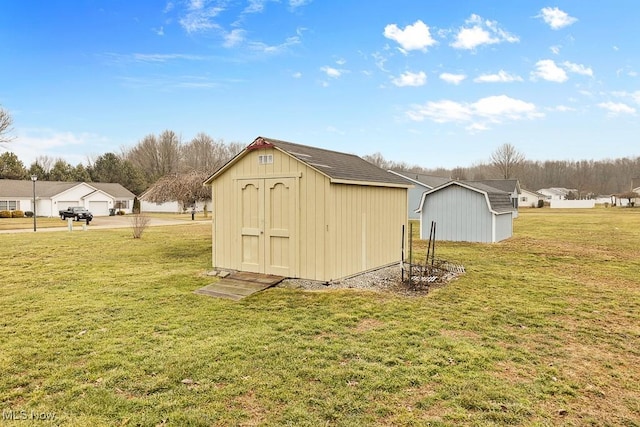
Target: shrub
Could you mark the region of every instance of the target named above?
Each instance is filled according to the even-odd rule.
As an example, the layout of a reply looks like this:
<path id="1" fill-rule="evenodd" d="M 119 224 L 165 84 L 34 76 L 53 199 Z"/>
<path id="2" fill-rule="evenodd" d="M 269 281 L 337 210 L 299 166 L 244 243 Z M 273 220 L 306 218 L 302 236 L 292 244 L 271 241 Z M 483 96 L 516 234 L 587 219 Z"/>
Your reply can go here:
<path id="1" fill-rule="evenodd" d="M 147 227 L 150 221 L 150 217 L 143 214 L 134 214 L 130 220 L 133 233 L 133 239 L 140 239 L 144 231 Z"/>
<path id="2" fill-rule="evenodd" d="M 34 212 L 32 211 L 25 211 L 25 213 L 24 213 L 27 218 L 32 218 L 34 216 Z"/>
<path id="3" fill-rule="evenodd" d="M 11 212 L 7 210 L 4 210 L 0 211 L 0 218 L 11 218 Z"/>
<path id="4" fill-rule="evenodd" d="M 13 212 L 12 210 L 11 217 L 14 218 L 20 218 L 24 217 L 24 212 L 20 210 L 14 210 Z"/>
<path id="5" fill-rule="evenodd" d="M 545 203 L 544 200 L 540 199 L 538 201 L 538 208 L 543 208 Z"/>
<path id="6" fill-rule="evenodd" d="M 116 214 L 121 215 L 125 215 L 125 212 L 122 210 L 120 210 L 116 212 L 118 213 Z"/>

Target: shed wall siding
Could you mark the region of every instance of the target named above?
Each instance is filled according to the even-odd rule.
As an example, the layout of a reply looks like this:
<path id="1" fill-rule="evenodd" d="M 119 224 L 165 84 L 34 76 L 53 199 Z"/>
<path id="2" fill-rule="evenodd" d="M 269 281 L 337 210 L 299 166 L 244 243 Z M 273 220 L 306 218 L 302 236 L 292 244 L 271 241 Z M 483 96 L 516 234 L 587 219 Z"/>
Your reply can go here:
<path id="1" fill-rule="evenodd" d="M 513 225 L 513 221 L 511 212 L 506 214 L 496 215 L 496 238 L 493 242 L 498 242 L 505 239 L 512 237 L 513 231 L 512 229 Z"/>
<path id="2" fill-rule="evenodd" d="M 402 227 L 407 228 L 407 211 L 408 201 L 407 190 L 403 188 L 394 188 L 333 184 L 330 188 L 330 201 L 326 204 L 328 221 L 327 228 L 330 236 L 327 247 L 327 253 L 331 255 L 329 265 L 329 280 L 337 279 L 385 265 L 400 261 L 402 242 Z"/>
<path id="3" fill-rule="evenodd" d="M 422 210 L 421 227 L 421 239 L 428 239 L 431 221 L 436 221 L 436 236 L 437 240 L 456 241 L 481 242 L 487 243 L 492 242 L 492 215 L 488 208 L 485 197 L 479 193 L 456 185 L 452 185 L 427 196 Z"/>

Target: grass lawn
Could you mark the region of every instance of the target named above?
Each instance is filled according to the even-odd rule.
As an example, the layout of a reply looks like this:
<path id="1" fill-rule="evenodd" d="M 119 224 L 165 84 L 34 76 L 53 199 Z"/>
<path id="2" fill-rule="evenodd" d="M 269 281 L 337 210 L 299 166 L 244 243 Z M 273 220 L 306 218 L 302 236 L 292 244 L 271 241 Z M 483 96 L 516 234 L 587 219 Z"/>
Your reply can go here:
<path id="1" fill-rule="evenodd" d="M 209 223 L 147 228 L 141 240 L 133 240 L 129 229 L 92 230 L 88 232 L 3 234 L 0 268 L 0 411 L 0 425 L 22 425 L 9 418 L 50 418 L 36 425 L 94 426 L 327 425 L 350 426 L 377 425 L 537 425 L 640 425 L 640 209 L 607 209 L 575 210 L 525 209 L 515 222 L 514 239 L 490 245 L 437 242 L 436 256 L 464 264 L 468 273 L 447 285 L 415 297 L 352 290 L 308 291 L 274 288 L 237 302 L 192 294 L 213 279 L 202 276 L 210 267 L 211 232 Z M 413 247 L 425 249 L 423 241 Z"/>

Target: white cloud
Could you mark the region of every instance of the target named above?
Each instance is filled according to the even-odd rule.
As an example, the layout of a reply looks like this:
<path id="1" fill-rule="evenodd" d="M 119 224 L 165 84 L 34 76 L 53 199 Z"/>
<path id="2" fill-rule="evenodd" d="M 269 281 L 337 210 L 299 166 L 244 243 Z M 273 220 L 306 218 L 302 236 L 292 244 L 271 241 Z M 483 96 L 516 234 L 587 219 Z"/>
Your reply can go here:
<path id="1" fill-rule="evenodd" d="M 463 74 L 462 74 L 443 73 L 439 75 L 439 78 L 448 83 L 456 85 L 460 84 L 463 80 L 465 80 L 467 76 Z"/>
<path id="2" fill-rule="evenodd" d="M 152 31 L 157 34 L 156 35 L 160 36 L 164 36 L 164 30 L 163 26 L 158 27 L 160 28 L 152 28 Z"/>
<path id="3" fill-rule="evenodd" d="M 555 45 L 556 46 L 552 46 L 549 48 L 553 54 L 558 55 L 560 52 L 561 46 Z"/>
<path id="4" fill-rule="evenodd" d="M 414 50 L 426 51 L 428 47 L 429 47 L 437 43 L 431 36 L 429 27 L 420 20 L 418 20 L 412 25 L 407 25 L 404 30 L 400 29 L 396 24 L 390 24 L 386 26 L 383 33 L 386 38 L 393 40 L 399 43 L 403 52 Z"/>
<path id="5" fill-rule="evenodd" d="M 473 112 L 469 105 L 449 100 L 435 101 L 430 101 L 423 105 L 414 105 L 412 110 L 407 111 L 407 115 L 414 121 L 423 121 L 426 117 L 437 123 L 470 121 L 473 117 Z"/>
<path id="6" fill-rule="evenodd" d="M 473 82 L 484 83 L 512 82 L 519 81 L 524 81 L 521 77 L 516 75 L 512 75 L 508 73 L 501 69 L 497 74 L 487 74 L 481 75 L 475 78 Z"/>
<path id="7" fill-rule="evenodd" d="M 630 114 L 634 115 L 636 113 L 636 109 L 624 103 L 605 102 L 603 103 L 599 103 L 598 106 L 608 111 L 608 115 L 613 116 L 624 114 Z"/>
<path id="8" fill-rule="evenodd" d="M 278 45 L 269 45 L 265 43 L 256 41 L 251 42 L 247 43 L 248 47 L 252 50 L 267 54 L 276 54 L 280 53 L 284 51 L 288 48 L 301 43 L 300 36 L 292 36 L 287 38 L 284 42 Z"/>
<path id="9" fill-rule="evenodd" d="M 451 122 L 461 124 L 468 123 L 467 129 L 474 131 L 484 130 L 488 129 L 490 124 L 498 124 L 507 121 L 514 121 L 544 117 L 543 113 L 539 112 L 534 104 L 502 95 L 482 98 L 473 103 L 459 102 L 449 100 L 431 101 L 423 105 L 414 105 L 406 114 L 411 120 L 418 121 L 429 119 L 437 123 L 444 123 Z"/>
<path id="10" fill-rule="evenodd" d="M 189 33 L 196 33 L 221 28 L 218 24 L 213 21 L 213 19 L 225 10 L 224 7 L 216 6 L 207 7 L 204 1 L 200 0 L 193 0 L 189 2 L 187 7 L 188 13 L 179 20 L 181 26 Z"/>
<path id="11" fill-rule="evenodd" d="M 295 8 L 303 6 L 307 4 L 311 3 L 312 0 L 289 0 L 289 5 L 291 8 Z"/>
<path id="12" fill-rule="evenodd" d="M 204 60 L 205 57 L 195 55 L 183 54 L 147 54 L 133 53 L 135 54 L 124 56 L 114 55 L 110 55 L 111 58 L 117 61 L 126 61 L 131 60 L 137 62 L 158 63 L 162 63 L 177 60 L 187 60 L 191 61 L 196 60 Z"/>
<path id="13" fill-rule="evenodd" d="M 264 11 L 265 5 L 266 4 L 268 0 L 249 0 L 248 3 L 249 3 L 244 10 L 243 13 L 260 13 Z"/>
<path id="14" fill-rule="evenodd" d="M 62 158 L 71 164 L 76 165 L 86 160 L 86 155 L 80 153 L 88 149 L 93 150 L 103 146 L 107 142 L 107 138 L 95 134 L 87 133 L 81 133 L 77 134 L 72 132 L 49 129 L 32 129 L 26 128 L 18 131 L 16 140 L 10 147 L 27 168 L 40 156 L 47 156 L 55 158 Z"/>
<path id="15" fill-rule="evenodd" d="M 300 72 L 294 72 L 292 75 L 292 77 L 298 79 L 302 77 L 302 73 Z"/>
<path id="16" fill-rule="evenodd" d="M 321 66 L 321 71 L 323 71 L 328 77 L 333 78 L 338 78 L 342 75 L 343 71 L 332 67 L 326 66 L 322 67 Z"/>
<path id="17" fill-rule="evenodd" d="M 386 72 L 389 71 L 385 69 L 384 66 L 387 60 L 387 58 L 383 55 L 378 52 L 376 52 L 371 55 L 373 58 L 377 68 L 381 70 L 382 71 Z"/>
<path id="18" fill-rule="evenodd" d="M 168 13 L 172 10 L 174 9 L 175 5 L 173 2 L 169 1 L 165 6 L 163 13 Z"/>
<path id="19" fill-rule="evenodd" d="M 566 81 L 568 78 L 565 70 L 557 66 L 555 61 L 546 59 L 548 60 L 541 60 L 536 63 L 536 70 L 530 74 L 532 74 L 532 79 L 536 80 L 538 78 L 549 81 L 561 83 Z"/>
<path id="20" fill-rule="evenodd" d="M 497 21 L 484 20 L 482 17 L 472 14 L 465 22 L 466 27 L 462 27 L 458 32 L 454 42 L 450 45 L 457 49 L 461 49 L 472 50 L 482 45 L 496 44 L 504 42 L 514 43 L 519 41 L 519 38 L 507 32 L 499 27 Z"/>
<path id="21" fill-rule="evenodd" d="M 488 118 L 492 123 L 499 123 L 505 119 L 514 120 L 518 120 L 526 118 L 532 118 L 541 117 L 543 114 L 538 112 L 535 105 L 531 103 L 509 97 L 505 95 L 491 96 L 483 98 L 472 104 L 474 109 L 480 116 Z"/>
<path id="22" fill-rule="evenodd" d="M 223 45 L 225 47 L 232 47 L 236 46 L 240 44 L 244 41 L 245 37 L 245 30 L 239 29 L 234 29 L 225 35 Z"/>
<path id="23" fill-rule="evenodd" d="M 581 64 L 577 64 L 569 62 L 570 61 L 565 61 L 562 65 L 569 71 L 573 73 L 590 76 L 593 77 L 593 73 L 592 69 Z"/>
<path id="24" fill-rule="evenodd" d="M 417 87 L 426 84 L 427 78 L 426 74 L 422 71 L 417 73 L 407 72 L 402 74 L 398 77 L 394 78 L 392 81 L 393 84 L 399 87 L 410 86 Z"/>
<path id="25" fill-rule="evenodd" d="M 556 7 L 552 8 L 550 7 L 546 7 L 540 10 L 540 14 L 536 17 L 541 17 L 552 29 L 557 30 L 567 26 L 571 25 L 577 21 L 577 18 L 571 17 L 565 12 Z"/>
<path id="26" fill-rule="evenodd" d="M 632 99 L 635 103 L 640 104 L 640 90 L 638 90 L 633 92 L 621 91 L 616 91 L 612 92 L 612 95 L 623 98 L 628 98 Z"/>

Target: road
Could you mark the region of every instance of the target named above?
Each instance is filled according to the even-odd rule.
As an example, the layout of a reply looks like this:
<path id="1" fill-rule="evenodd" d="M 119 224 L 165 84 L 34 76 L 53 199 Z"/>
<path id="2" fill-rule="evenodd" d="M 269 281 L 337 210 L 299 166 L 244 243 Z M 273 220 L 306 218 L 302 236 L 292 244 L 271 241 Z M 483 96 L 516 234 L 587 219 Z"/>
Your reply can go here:
<path id="1" fill-rule="evenodd" d="M 130 228 L 132 226 L 131 222 L 132 216 L 117 216 L 96 217 L 86 226 L 87 230 L 98 229 Z M 148 226 L 183 225 L 196 224 L 204 221 L 199 220 L 194 221 L 179 219 L 168 219 L 151 217 Z M 47 227 L 37 228 L 37 233 L 44 232 L 53 232 L 68 231 L 68 222 L 60 220 L 60 227 Z M 33 233 L 33 228 L 25 228 L 27 229 L 0 230 L 0 234 L 29 232 Z M 73 231 L 83 231 L 86 224 L 84 221 L 72 221 Z"/>

